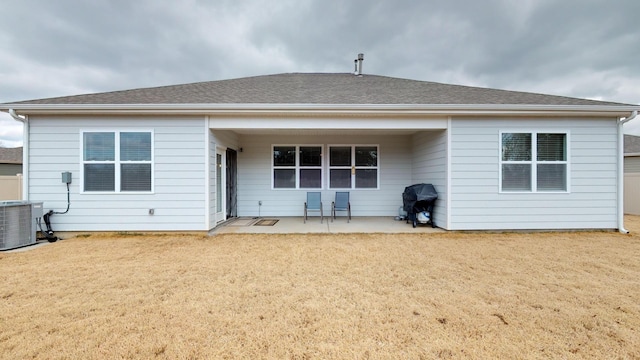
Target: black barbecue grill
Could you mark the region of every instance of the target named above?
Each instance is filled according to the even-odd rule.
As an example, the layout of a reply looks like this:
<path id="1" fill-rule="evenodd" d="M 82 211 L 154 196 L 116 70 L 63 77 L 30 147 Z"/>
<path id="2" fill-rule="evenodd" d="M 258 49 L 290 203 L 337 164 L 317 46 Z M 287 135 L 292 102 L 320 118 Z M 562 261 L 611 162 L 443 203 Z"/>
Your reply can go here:
<path id="1" fill-rule="evenodd" d="M 436 190 L 432 184 L 415 184 L 405 188 L 402 196 L 403 198 L 403 210 L 407 212 L 407 224 L 410 220 L 415 228 L 419 224 L 430 224 L 435 227 L 433 220 L 433 212 L 434 204 L 438 197 Z"/>

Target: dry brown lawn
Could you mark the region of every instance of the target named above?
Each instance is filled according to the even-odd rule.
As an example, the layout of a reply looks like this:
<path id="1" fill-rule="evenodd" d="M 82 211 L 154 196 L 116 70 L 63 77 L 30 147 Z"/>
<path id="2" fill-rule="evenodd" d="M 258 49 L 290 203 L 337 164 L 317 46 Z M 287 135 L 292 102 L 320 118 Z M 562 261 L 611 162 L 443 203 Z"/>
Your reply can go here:
<path id="1" fill-rule="evenodd" d="M 308 235 L 229 235 L 209 237 L 194 235 L 97 234 L 72 238 L 21 253 L 0 253 L 0 358 L 77 359 L 157 358 L 172 359 L 234 358 L 353 359 L 405 358 L 409 359 L 486 358 L 640 359 L 640 217 L 626 217 L 631 236 L 612 232 L 534 233 L 497 234 L 489 233 Z"/>

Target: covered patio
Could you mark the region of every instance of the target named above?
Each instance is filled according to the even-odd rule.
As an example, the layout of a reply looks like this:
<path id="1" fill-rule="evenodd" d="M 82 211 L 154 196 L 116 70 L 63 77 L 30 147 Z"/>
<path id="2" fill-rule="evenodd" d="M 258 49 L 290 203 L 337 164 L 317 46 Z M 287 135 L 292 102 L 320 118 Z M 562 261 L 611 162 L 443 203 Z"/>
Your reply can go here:
<path id="1" fill-rule="evenodd" d="M 414 233 L 436 233 L 446 231 L 438 227 L 434 228 L 429 225 L 419 225 L 415 228 L 403 220 L 396 220 L 392 217 L 353 217 L 349 223 L 345 217 L 338 217 L 332 222 L 330 217 L 325 217 L 321 224 L 319 216 L 308 217 L 306 224 L 302 217 L 243 217 L 232 219 L 219 225 L 210 232 L 210 235 L 240 233 L 257 233 L 280 234 L 303 233 Z"/>

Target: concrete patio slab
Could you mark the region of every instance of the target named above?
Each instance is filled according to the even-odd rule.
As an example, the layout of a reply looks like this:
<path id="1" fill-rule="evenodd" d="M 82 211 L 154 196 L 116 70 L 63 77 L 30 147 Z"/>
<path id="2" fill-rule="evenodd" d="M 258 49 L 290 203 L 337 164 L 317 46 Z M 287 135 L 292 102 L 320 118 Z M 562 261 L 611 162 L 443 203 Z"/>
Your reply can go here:
<path id="1" fill-rule="evenodd" d="M 245 233 L 264 233 L 279 234 L 302 233 L 425 233 L 444 232 L 445 230 L 438 228 L 432 228 L 431 225 L 420 225 L 414 228 L 403 220 L 398 221 L 391 217 L 353 217 L 349 223 L 345 217 L 340 217 L 332 222 L 330 218 L 325 218 L 321 224 L 320 217 L 310 217 L 305 223 L 302 217 L 265 217 L 263 218 L 243 218 L 233 219 L 219 225 L 209 233 L 214 234 Z M 259 226 L 260 220 L 278 220 L 273 226 Z"/>

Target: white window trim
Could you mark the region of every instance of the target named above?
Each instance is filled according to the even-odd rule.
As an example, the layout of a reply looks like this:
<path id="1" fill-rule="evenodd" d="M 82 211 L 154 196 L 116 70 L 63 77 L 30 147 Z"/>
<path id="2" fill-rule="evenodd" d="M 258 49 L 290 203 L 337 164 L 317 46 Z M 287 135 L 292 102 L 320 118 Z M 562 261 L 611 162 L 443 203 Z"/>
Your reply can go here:
<path id="1" fill-rule="evenodd" d="M 124 129 L 102 128 L 82 129 L 80 131 L 80 189 L 79 193 L 88 195 L 115 194 L 124 194 L 129 195 L 144 194 L 146 195 L 155 193 L 155 146 L 154 133 L 153 129 L 142 129 L 138 128 Z M 151 161 L 120 161 L 120 133 L 128 133 L 130 132 L 146 132 L 151 134 Z M 115 133 L 115 161 L 84 161 L 84 133 L 98 133 L 100 132 L 111 133 Z M 114 164 L 115 187 L 114 191 L 84 191 L 84 165 L 89 163 L 102 164 Z M 151 164 L 151 191 L 121 191 L 120 168 L 120 164 Z"/>
<path id="2" fill-rule="evenodd" d="M 379 144 L 328 144 L 326 153 L 328 154 L 326 157 L 326 182 L 328 190 L 356 190 L 360 191 L 375 190 L 380 190 L 380 148 Z M 377 164 L 375 167 L 367 166 L 355 166 L 355 147 L 376 147 L 377 153 Z M 351 147 L 351 156 L 352 164 L 350 167 L 344 166 L 331 166 L 330 159 L 331 153 L 330 151 L 331 147 Z M 376 175 L 376 188 L 357 188 L 356 185 L 355 175 L 354 171 L 359 169 L 373 169 L 377 170 Z M 351 176 L 351 187 L 347 188 L 331 187 L 330 174 L 332 169 L 353 169 Z"/>
<path id="3" fill-rule="evenodd" d="M 559 129 L 545 129 L 541 130 L 521 129 L 513 129 L 511 130 L 503 130 L 499 131 L 498 144 L 498 158 L 499 160 L 498 171 L 499 193 L 506 194 L 530 194 L 534 193 L 541 194 L 566 194 L 571 192 L 571 154 L 570 150 L 571 146 L 571 138 L 569 130 Z M 532 157 L 532 161 L 502 161 L 502 138 L 504 133 L 522 133 L 531 134 Z M 565 134 L 566 138 L 566 161 L 537 161 L 537 134 Z M 566 164 L 566 190 L 550 191 L 552 190 L 538 191 L 537 186 L 537 164 Z M 502 173 L 503 164 L 529 164 L 531 167 L 531 191 L 511 191 L 502 189 L 503 182 Z"/>
<path id="4" fill-rule="evenodd" d="M 324 179 L 325 169 L 324 162 L 325 146 L 322 144 L 272 144 L 270 153 L 271 161 L 270 173 L 271 181 L 271 189 L 278 191 L 282 190 L 286 191 L 295 190 L 325 190 L 325 184 Z M 275 147 L 295 147 L 296 156 L 295 157 L 295 166 L 275 166 L 273 153 Z M 319 147 L 321 150 L 321 162 L 320 166 L 304 166 L 300 165 L 300 147 Z M 275 185 L 274 173 L 275 169 L 295 169 L 295 187 L 289 188 L 276 188 Z M 300 186 L 300 169 L 321 169 L 320 179 L 321 183 L 319 188 L 305 188 Z"/>

